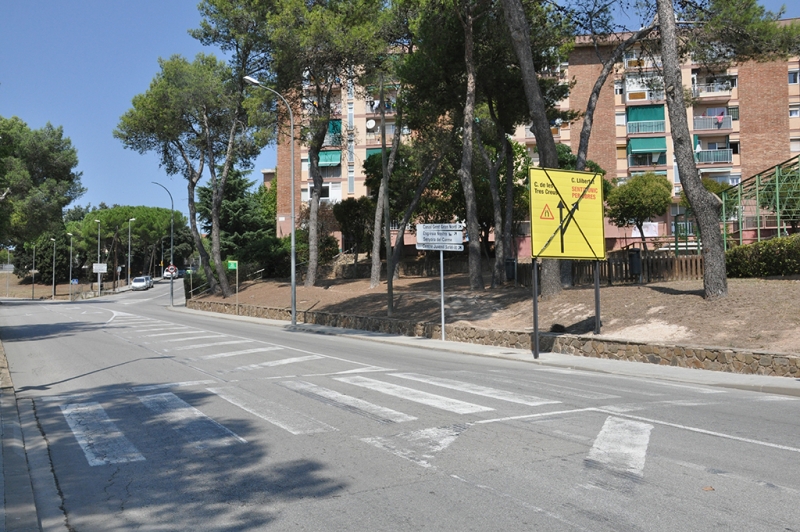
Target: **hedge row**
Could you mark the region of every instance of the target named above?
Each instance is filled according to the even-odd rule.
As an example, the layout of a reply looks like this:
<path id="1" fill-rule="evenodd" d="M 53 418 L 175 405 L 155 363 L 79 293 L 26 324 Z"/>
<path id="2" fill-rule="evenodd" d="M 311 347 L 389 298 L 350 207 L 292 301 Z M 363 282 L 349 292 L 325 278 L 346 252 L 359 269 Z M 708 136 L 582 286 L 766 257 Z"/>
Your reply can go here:
<path id="1" fill-rule="evenodd" d="M 780 276 L 800 274 L 800 233 L 787 237 L 782 237 L 747 245 L 739 246 L 727 251 L 726 256 L 727 273 L 729 277 L 755 277 Z"/>

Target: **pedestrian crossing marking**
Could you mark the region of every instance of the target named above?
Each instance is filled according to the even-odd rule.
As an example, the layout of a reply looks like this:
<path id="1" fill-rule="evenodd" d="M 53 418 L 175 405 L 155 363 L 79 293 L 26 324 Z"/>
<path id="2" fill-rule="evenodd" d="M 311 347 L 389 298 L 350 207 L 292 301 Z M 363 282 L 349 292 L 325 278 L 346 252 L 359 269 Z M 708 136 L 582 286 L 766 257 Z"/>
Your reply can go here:
<path id="1" fill-rule="evenodd" d="M 327 424 L 294 410 L 277 403 L 267 400 L 242 388 L 208 388 L 208 391 L 214 394 L 245 411 L 295 435 L 303 435 L 336 431 L 337 429 Z"/>
<path id="2" fill-rule="evenodd" d="M 256 348 L 231 352 L 221 353 L 211 355 L 203 356 L 192 360 L 209 360 L 229 357 L 241 355 L 279 350 L 284 349 L 280 347 L 260 347 Z"/>
<path id="3" fill-rule="evenodd" d="M 139 461 L 144 461 L 144 457 L 116 426 L 98 402 L 60 405 L 61 410 L 79 445 L 82 449 L 89 465 L 96 466 Z"/>
<path id="4" fill-rule="evenodd" d="M 460 381 L 443 378 L 433 377 L 410 373 L 396 373 L 390 375 L 392 376 L 424 383 L 499 400 L 532 406 L 539 406 L 549 404 L 558 404 L 562 401 L 543 399 L 535 396 L 520 394 Z"/>
<path id="5" fill-rule="evenodd" d="M 384 423 L 396 423 L 410 421 L 418 418 L 388 408 L 373 404 L 358 398 L 342 394 L 338 392 L 303 381 L 285 381 L 278 384 L 303 395 L 323 402 L 332 406 Z"/>
<path id="6" fill-rule="evenodd" d="M 464 414 L 491 411 L 495 409 L 446 397 L 364 377 L 358 376 L 350 377 L 336 377 L 335 380 L 369 389 L 392 396 L 460 414 Z"/>
<path id="7" fill-rule="evenodd" d="M 459 435 L 467 429 L 468 425 L 454 425 L 447 427 L 435 427 L 412 432 L 399 434 L 393 437 L 382 437 L 362 438 L 361 441 L 387 451 L 396 456 L 406 459 L 426 468 L 432 467 L 430 460 L 434 458 L 434 454 L 445 449 L 455 441 Z"/>
<path id="8" fill-rule="evenodd" d="M 181 351 L 201 348 L 218 346 L 227 345 L 239 344 L 244 343 L 251 343 L 255 340 L 233 340 L 229 341 L 219 342 L 213 343 L 197 344 L 186 346 L 181 346 L 163 350 L 164 352 Z"/>
<path id="9" fill-rule="evenodd" d="M 588 465 L 597 465 L 639 477 L 643 476 L 643 471 L 650 435 L 653 425 L 646 423 L 609 416 L 606 420 L 600 432 L 597 436 L 585 462 Z"/>
<path id="10" fill-rule="evenodd" d="M 309 355 L 307 356 L 281 359 L 237 367 L 231 370 L 222 371 L 219 373 L 227 373 L 243 371 L 251 371 L 265 368 L 304 362 L 325 358 L 321 355 Z"/>
<path id="11" fill-rule="evenodd" d="M 237 435 L 222 425 L 207 416 L 197 409 L 170 392 L 139 397 L 140 401 L 155 414 L 158 419 L 168 424 L 183 435 L 189 440 L 195 442 L 195 447 L 199 449 L 226 446 L 236 443 L 246 443 L 245 439 Z"/>

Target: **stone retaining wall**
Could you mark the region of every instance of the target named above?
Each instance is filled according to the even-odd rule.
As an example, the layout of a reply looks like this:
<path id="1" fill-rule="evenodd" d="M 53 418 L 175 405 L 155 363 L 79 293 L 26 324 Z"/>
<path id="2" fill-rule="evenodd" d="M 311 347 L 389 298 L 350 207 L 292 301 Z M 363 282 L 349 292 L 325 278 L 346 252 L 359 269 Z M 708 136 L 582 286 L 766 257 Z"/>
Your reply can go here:
<path id="1" fill-rule="evenodd" d="M 580 336 L 564 334 L 540 333 L 540 350 L 582 356 L 739 373 L 795 377 L 800 379 L 800 356 L 740 349 L 716 347 L 700 347 L 663 344 L 651 344 L 592 336 Z M 297 322 L 416 337 L 441 338 L 441 327 L 439 323 L 419 322 L 382 317 L 349 316 L 316 311 L 297 311 Z M 446 338 L 451 341 L 531 350 L 532 332 L 483 329 L 469 326 L 446 325 Z M 291 320 L 290 309 L 263 307 L 239 304 L 238 315 L 287 321 Z M 236 304 L 192 299 L 187 301 L 187 307 L 198 310 L 236 315 L 237 311 Z"/>

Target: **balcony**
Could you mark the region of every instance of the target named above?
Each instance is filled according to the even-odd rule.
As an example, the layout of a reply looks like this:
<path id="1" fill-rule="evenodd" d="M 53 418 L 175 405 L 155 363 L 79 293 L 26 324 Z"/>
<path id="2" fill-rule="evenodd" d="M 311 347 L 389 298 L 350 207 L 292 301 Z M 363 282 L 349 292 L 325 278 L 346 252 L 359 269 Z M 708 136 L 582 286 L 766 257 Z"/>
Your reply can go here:
<path id="1" fill-rule="evenodd" d="M 705 150 L 695 151 L 695 159 L 698 164 L 714 164 L 719 163 L 728 164 L 732 164 L 732 149 L 719 149 L 717 150 Z"/>
<path id="2" fill-rule="evenodd" d="M 666 155 L 663 153 L 640 153 L 638 154 L 632 154 L 628 156 L 628 164 L 629 168 L 636 167 L 645 167 L 666 166 Z"/>
<path id="3" fill-rule="evenodd" d="M 639 89 L 635 90 L 628 90 L 625 95 L 626 103 L 640 103 L 656 101 L 663 101 L 665 98 L 663 90 L 643 89 Z"/>
<path id="4" fill-rule="evenodd" d="M 726 115 L 724 116 L 698 117 L 694 117 L 693 127 L 695 131 L 709 131 L 728 130 L 732 129 L 732 117 Z"/>
<path id="5" fill-rule="evenodd" d="M 692 97 L 706 100 L 715 99 L 721 99 L 726 100 L 731 98 L 731 87 L 730 83 L 724 82 L 718 83 L 692 85 Z"/>
<path id="6" fill-rule="evenodd" d="M 638 134 L 661 133 L 665 132 L 665 120 L 652 120 L 650 121 L 636 121 L 627 123 L 627 134 Z"/>

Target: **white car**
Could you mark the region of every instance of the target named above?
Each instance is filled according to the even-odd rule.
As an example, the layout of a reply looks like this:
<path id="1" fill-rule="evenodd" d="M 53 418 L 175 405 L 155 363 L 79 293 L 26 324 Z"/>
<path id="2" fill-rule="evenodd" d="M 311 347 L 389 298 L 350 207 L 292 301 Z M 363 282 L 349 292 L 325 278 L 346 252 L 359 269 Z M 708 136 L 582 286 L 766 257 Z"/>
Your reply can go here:
<path id="1" fill-rule="evenodd" d="M 147 288 L 150 288 L 154 286 L 154 284 L 153 280 L 151 276 L 148 275 L 143 277 L 145 280 L 147 284 Z"/>
<path id="2" fill-rule="evenodd" d="M 137 291 L 140 290 L 146 290 L 150 287 L 145 277 L 135 277 L 131 282 L 131 290 Z"/>

